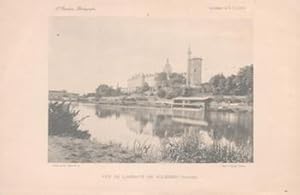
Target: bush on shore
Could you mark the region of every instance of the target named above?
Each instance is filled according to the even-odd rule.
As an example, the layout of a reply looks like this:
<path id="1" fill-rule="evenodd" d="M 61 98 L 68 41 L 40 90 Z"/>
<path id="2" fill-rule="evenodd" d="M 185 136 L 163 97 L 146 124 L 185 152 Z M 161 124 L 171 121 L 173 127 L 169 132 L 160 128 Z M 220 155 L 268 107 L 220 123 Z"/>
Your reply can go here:
<path id="1" fill-rule="evenodd" d="M 197 136 L 183 136 L 182 139 L 174 141 L 166 140 L 164 145 L 162 151 L 163 156 L 162 157 L 164 161 L 172 162 L 185 163 L 238 163 L 253 162 L 253 157 L 252 150 L 250 146 L 243 146 L 238 147 L 234 145 L 221 143 L 222 142 L 215 142 L 210 145 L 203 144 L 198 138 Z"/>
<path id="2" fill-rule="evenodd" d="M 81 121 L 85 118 L 80 119 L 76 119 L 79 113 L 79 111 L 73 110 L 71 107 L 71 103 L 60 102 L 52 102 L 48 103 L 48 134 L 51 135 L 65 137 L 71 137 L 85 139 L 89 139 L 91 135 L 86 131 L 80 129 L 80 125 Z"/>

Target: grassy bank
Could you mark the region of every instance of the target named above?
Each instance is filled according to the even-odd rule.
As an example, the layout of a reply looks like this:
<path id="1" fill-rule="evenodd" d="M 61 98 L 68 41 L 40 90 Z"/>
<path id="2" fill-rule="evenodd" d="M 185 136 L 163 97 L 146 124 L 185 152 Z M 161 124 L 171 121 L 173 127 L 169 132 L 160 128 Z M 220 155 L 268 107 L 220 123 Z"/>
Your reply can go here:
<path id="1" fill-rule="evenodd" d="M 252 150 L 248 148 L 237 148 L 230 145 L 223 145 L 219 143 L 215 143 L 209 146 L 205 146 L 194 137 L 187 137 L 175 142 L 166 139 L 161 151 L 161 155 L 152 154 L 147 152 L 149 148 L 145 150 L 148 146 L 140 145 L 132 149 L 125 148 L 118 144 L 104 144 L 86 139 L 82 139 L 66 137 L 49 136 L 48 145 L 49 143 L 48 152 L 48 161 L 51 163 L 159 163 L 235 163 L 253 162 Z"/>
<path id="2" fill-rule="evenodd" d="M 141 155 L 133 151 L 123 148 L 117 144 L 103 144 L 86 139 L 82 139 L 67 137 L 49 136 L 48 141 L 48 162 L 53 163 L 99 163 L 99 162 L 103 163 L 107 162 L 108 163 L 114 162 L 115 163 L 127 163 L 146 162 L 146 159 L 143 159 Z"/>
<path id="3" fill-rule="evenodd" d="M 65 163 L 90 162 L 123 162 L 127 163 L 134 162 L 149 162 L 153 161 L 153 158 L 146 158 L 146 154 L 148 150 L 148 146 L 140 145 L 136 144 L 132 150 L 128 150 L 127 148 L 123 148 L 118 144 L 104 144 L 92 141 L 90 138 L 91 136 L 88 130 L 83 130 L 80 128 L 80 124 L 86 117 L 78 119 L 79 110 L 74 110 L 70 103 L 60 102 L 50 102 L 48 109 L 48 162 L 61 162 Z"/>

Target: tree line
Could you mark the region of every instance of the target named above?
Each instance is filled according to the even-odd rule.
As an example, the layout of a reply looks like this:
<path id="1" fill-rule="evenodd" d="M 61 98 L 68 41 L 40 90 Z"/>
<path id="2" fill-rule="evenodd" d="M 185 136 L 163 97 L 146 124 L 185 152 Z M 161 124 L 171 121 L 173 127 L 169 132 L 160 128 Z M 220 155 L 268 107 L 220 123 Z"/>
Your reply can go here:
<path id="1" fill-rule="evenodd" d="M 222 95 L 231 95 L 248 96 L 252 96 L 253 92 L 253 65 L 249 65 L 239 69 L 238 73 L 226 77 L 222 73 L 214 75 L 208 82 L 202 83 L 199 87 L 195 88 L 187 88 L 185 84 L 186 84 L 186 79 L 184 74 L 176 73 L 166 74 L 168 73 L 163 72 L 156 74 L 155 79 L 156 84 L 154 89 L 155 93 L 151 95 L 155 95 L 162 98 L 168 98 L 168 99 L 180 96 L 189 96 L 205 94 Z M 102 84 L 97 87 L 96 92 L 96 96 L 98 97 L 117 96 L 124 95 L 119 88 L 114 89 L 114 88 L 105 84 Z M 135 93 L 143 94 L 148 91 L 153 91 L 146 82 L 140 87 L 138 87 Z"/>
<path id="2" fill-rule="evenodd" d="M 204 86 L 202 90 L 205 92 L 205 91 L 209 91 L 215 95 L 238 95 L 243 96 L 252 95 L 253 91 L 253 65 L 249 65 L 241 68 L 240 69 L 236 75 L 235 74 L 229 75 L 231 76 L 226 77 L 222 74 L 218 74 L 212 77 L 209 81 L 208 85 Z"/>

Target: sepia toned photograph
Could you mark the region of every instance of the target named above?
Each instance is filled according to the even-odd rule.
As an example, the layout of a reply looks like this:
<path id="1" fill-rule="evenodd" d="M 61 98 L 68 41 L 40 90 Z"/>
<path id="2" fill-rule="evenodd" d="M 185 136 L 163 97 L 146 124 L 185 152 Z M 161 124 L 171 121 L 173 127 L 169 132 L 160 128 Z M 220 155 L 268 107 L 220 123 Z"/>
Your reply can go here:
<path id="1" fill-rule="evenodd" d="M 48 61 L 48 163 L 254 163 L 253 114 L 253 28 L 251 19 L 243 18 L 175 18 L 129 17 L 109 17 L 58 16 L 49 18 Z"/>
<path id="2" fill-rule="evenodd" d="M 300 10 L 299 1 L 260 1 L 246 0 L 232 1 L 180 0 L 155 1 L 151 0 L 47 1 L 30 1 L 22 3 L 12 0 L 3 0 L 0 4 L 1 13 L 0 76 L 1 101 L 0 118 L 0 195 L 77 195 L 122 194 L 126 195 L 155 194 L 209 194 L 213 195 L 226 194 L 240 195 L 265 194 L 300 194 L 299 151 L 299 73 L 300 30 L 299 26 Z"/>

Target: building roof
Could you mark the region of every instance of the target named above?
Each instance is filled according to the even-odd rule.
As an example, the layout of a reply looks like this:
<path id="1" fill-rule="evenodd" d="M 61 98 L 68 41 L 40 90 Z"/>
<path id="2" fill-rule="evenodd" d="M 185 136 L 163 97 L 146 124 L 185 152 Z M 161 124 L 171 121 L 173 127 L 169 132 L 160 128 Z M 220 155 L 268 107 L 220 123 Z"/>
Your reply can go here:
<path id="1" fill-rule="evenodd" d="M 172 99 L 175 100 L 197 100 L 204 101 L 208 101 L 212 100 L 212 98 L 208 96 L 209 97 L 177 97 Z"/>

